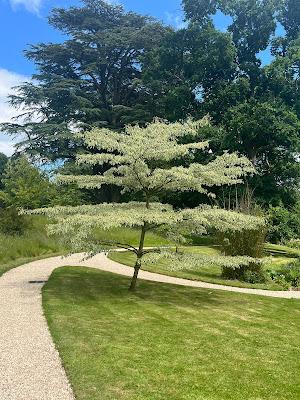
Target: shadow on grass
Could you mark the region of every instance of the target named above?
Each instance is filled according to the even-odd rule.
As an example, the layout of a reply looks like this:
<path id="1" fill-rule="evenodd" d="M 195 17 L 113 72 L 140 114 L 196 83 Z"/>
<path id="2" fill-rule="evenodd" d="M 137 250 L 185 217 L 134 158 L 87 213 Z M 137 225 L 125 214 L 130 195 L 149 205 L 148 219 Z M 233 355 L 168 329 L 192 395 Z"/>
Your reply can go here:
<path id="1" fill-rule="evenodd" d="M 103 271 L 96 270 L 92 268 L 72 267 L 64 267 L 55 270 L 47 284 L 47 291 L 54 297 L 65 302 L 71 301 L 75 304 L 82 304 L 82 302 L 96 302 L 108 299 L 116 302 L 125 300 L 130 303 L 135 303 L 139 300 L 153 304 L 161 307 L 168 306 L 204 307 L 206 305 L 217 305 L 223 301 L 218 291 L 212 291 L 207 289 L 189 288 L 177 285 L 139 280 L 136 291 L 133 293 L 128 290 L 130 282 L 130 278 Z M 55 279 L 55 284 L 52 283 Z M 59 285 L 57 281 L 59 278 Z"/>

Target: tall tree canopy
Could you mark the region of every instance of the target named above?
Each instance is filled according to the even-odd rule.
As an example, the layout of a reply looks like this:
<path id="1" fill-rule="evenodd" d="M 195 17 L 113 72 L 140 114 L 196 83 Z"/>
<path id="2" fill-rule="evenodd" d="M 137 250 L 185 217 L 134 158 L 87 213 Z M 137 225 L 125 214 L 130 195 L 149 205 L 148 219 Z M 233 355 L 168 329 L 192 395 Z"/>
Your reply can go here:
<path id="1" fill-rule="evenodd" d="M 251 73 L 254 68 L 260 64 L 256 54 L 260 51 L 263 50 L 268 46 L 271 35 L 274 34 L 276 27 L 276 21 L 275 17 L 277 10 L 275 6 L 276 2 L 273 0 L 183 0 L 184 9 L 186 13 L 187 19 L 193 23 L 198 23 L 203 26 L 212 21 L 211 16 L 220 11 L 227 15 L 231 16 L 233 22 L 229 25 L 228 30 L 232 35 L 232 39 L 237 49 L 238 61 L 246 72 Z"/>
<path id="2" fill-rule="evenodd" d="M 300 44 L 299 40 L 300 26 L 300 3 L 293 0 L 184 0 L 183 3 L 189 25 L 188 30 L 194 29 L 194 25 L 201 26 L 202 32 L 208 26 L 213 25 L 213 16 L 219 11 L 231 17 L 227 32 L 218 32 L 224 36 L 230 32 L 236 53 L 231 79 L 223 79 L 216 76 L 211 86 L 206 90 L 205 83 L 200 83 L 203 90 L 198 109 L 202 114 L 209 113 L 223 132 L 218 138 L 220 151 L 227 148 L 237 150 L 251 159 L 260 173 L 249 182 L 256 195 L 264 203 L 272 203 L 277 204 L 281 201 L 287 204 L 293 203 L 299 188 L 300 169 L 298 159 L 300 142 L 299 82 Z M 263 66 L 259 53 L 271 48 L 273 58 L 269 65 Z"/>
<path id="3" fill-rule="evenodd" d="M 9 159 L 8 158 L 5 154 L 1 153 L 0 154 L 0 189 L 4 188 L 3 187 L 2 178 L 3 180 L 3 174 L 5 170 L 6 165 Z"/>
<path id="4" fill-rule="evenodd" d="M 33 77 L 33 81 L 26 83 L 19 87 L 18 94 L 11 97 L 12 105 L 24 107 L 25 124 L 5 124 L 3 129 L 12 133 L 26 133 L 28 140 L 22 143 L 28 152 L 45 156 L 51 159 L 72 157 L 74 153 L 73 131 L 79 128 L 90 128 L 94 126 L 106 126 L 117 129 L 130 122 L 143 122 L 153 118 L 145 106 L 146 102 L 145 90 L 140 82 L 142 57 L 158 43 L 169 29 L 164 27 L 153 19 L 130 12 L 126 13 L 120 5 L 112 5 L 102 0 L 83 0 L 83 7 L 72 7 L 68 9 L 54 9 L 49 19 L 49 23 L 68 37 L 63 43 L 41 43 L 33 46 L 25 52 L 26 56 L 36 64 L 37 72 Z"/>

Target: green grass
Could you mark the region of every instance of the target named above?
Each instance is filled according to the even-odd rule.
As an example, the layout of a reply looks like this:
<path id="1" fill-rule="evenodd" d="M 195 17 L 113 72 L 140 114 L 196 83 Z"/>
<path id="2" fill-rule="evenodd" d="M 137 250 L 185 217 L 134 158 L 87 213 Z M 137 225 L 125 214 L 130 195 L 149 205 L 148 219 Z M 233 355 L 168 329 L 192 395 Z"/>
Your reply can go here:
<path id="1" fill-rule="evenodd" d="M 24 234 L 17 236 L 0 234 L 0 276 L 5 272 L 12 268 L 34 260 L 36 259 L 49 257 L 54 255 L 61 254 L 64 250 L 60 243 L 54 238 L 49 238 L 45 231 L 45 220 L 38 218 L 32 218 L 32 224 Z"/>
<path id="2" fill-rule="evenodd" d="M 189 270 L 173 271 L 168 268 L 168 261 L 163 260 L 162 262 L 154 265 L 150 263 L 148 264 L 143 264 L 143 269 L 152 272 L 193 280 L 198 280 L 206 282 L 226 285 L 239 287 L 254 288 L 258 288 L 270 290 L 282 290 L 283 288 L 278 284 L 271 282 L 260 284 L 252 284 L 235 280 L 226 280 L 221 277 L 221 267 L 217 266 L 209 266 L 196 270 Z M 189 253 L 208 255 L 216 255 L 220 253 L 218 246 L 190 246 L 181 248 L 180 250 Z M 133 267 L 135 262 L 135 255 L 129 252 L 111 252 L 108 257 L 117 262 Z M 275 270 L 292 261 L 291 257 L 277 256 L 273 258 L 271 263 L 264 266 L 263 268 Z"/>
<path id="3" fill-rule="evenodd" d="M 99 240 L 111 241 L 115 241 L 137 246 L 138 246 L 141 232 L 137 229 L 129 228 L 123 227 L 125 228 L 116 228 L 109 230 L 103 230 L 97 229 L 95 233 L 95 238 Z M 170 241 L 152 232 L 148 232 L 145 239 L 145 247 L 155 247 L 169 245 L 172 243 Z"/>
<path id="4" fill-rule="evenodd" d="M 43 290 L 43 305 L 50 329 L 75 392 L 77 400 L 283 400 L 298 400 L 300 396 L 300 302 L 296 300 L 277 299 L 218 291 L 213 291 L 140 281 L 136 295 L 128 292 L 129 278 L 86 268 L 66 267 L 55 271 Z"/>
<path id="5" fill-rule="evenodd" d="M 273 256 L 281 256 L 294 258 L 296 257 L 300 257 L 300 250 L 295 248 L 293 248 L 286 246 L 267 243 L 265 246 L 265 250 L 267 254 L 271 254 Z"/>

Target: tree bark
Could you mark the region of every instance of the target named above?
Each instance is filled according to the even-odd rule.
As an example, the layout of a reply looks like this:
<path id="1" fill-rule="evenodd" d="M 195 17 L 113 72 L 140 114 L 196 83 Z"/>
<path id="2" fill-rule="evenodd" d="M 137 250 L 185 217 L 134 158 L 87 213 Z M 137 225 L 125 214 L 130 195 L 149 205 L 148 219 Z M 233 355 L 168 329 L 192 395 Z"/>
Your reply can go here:
<path id="1" fill-rule="evenodd" d="M 135 291 L 136 289 L 137 282 L 139 271 L 141 267 L 141 261 L 143 254 L 144 245 L 146 230 L 146 223 L 144 223 L 143 227 L 142 227 L 140 239 L 139 249 L 137 253 L 137 258 L 134 269 L 134 272 L 129 289 L 131 291 Z"/>
<path id="2" fill-rule="evenodd" d="M 140 268 L 141 265 L 140 260 L 141 259 L 137 259 L 134 269 L 134 272 L 129 289 L 131 291 L 135 291 L 136 289 L 137 281 Z"/>

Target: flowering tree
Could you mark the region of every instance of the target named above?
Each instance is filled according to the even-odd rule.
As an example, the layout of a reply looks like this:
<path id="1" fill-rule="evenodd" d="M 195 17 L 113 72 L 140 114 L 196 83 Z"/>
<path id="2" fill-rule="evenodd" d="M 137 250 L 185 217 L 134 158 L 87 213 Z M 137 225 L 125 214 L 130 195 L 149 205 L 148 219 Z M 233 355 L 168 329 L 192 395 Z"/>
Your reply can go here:
<path id="1" fill-rule="evenodd" d="M 109 166 L 104 174 L 89 176 L 60 176 L 61 182 L 75 183 L 82 188 L 100 188 L 106 184 L 119 186 L 125 192 L 132 192 L 144 198 L 143 202 L 118 203 L 67 207 L 58 207 L 35 210 L 36 213 L 43 213 L 51 217 L 54 222 L 49 228 L 52 233 L 68 235 L 71 239 L 74 249 L 84 242 L 97 226 L 106 229 L 124 226 L 140 228 L 140 241 L 138 247 L 122 242 L 113 244 L 128 250 L 136 254 L 136 263 L 130 289 L 135 290 L 138 275 L 144 255 L 158 250 L 144 248 L 145 235 L 149 230 L 163 226 L 175 227 L 179 225 L 187 227 L 194 233 L 203 233 L 207 227 L 241 230 L 246 226 L 250 228 L 262 223 L 261 219 L 234 212 L 202 206 L 195 209 L 175 210 L 168 204 L 161 204 L 157 200 L 162 193 L 170 191 L 196 191 L 212 196 L 209 187 L 241 183 L 244 175 L 255 172 L 251 163 L 247 158 L 233 154 L 225 153 L 207 164 L 193 163 L 194 155 L 197 151 L 205 151 L 208 147 L 208 142 L 199 141 L 199 131 L 210 122 L 206 118 L 199 121 L 192 121 L 172 123 L 156 120 L 144 127 L 134 126 L 127 126 L 122 134 L 103 128 L 84 133 L 82 138 L 87 146 L 93 150 L 93 154 L 78 154 L 77 163 L 91 166 L 100 165 Z M 113 243 L 103 241 L 90 249 L 95 253 L 103 250 L 103 246 Z"/>

